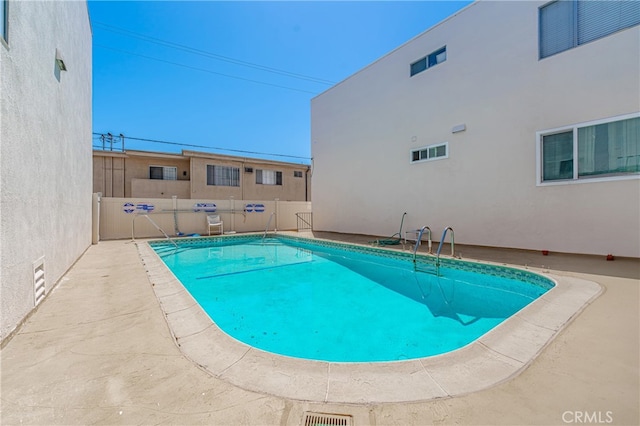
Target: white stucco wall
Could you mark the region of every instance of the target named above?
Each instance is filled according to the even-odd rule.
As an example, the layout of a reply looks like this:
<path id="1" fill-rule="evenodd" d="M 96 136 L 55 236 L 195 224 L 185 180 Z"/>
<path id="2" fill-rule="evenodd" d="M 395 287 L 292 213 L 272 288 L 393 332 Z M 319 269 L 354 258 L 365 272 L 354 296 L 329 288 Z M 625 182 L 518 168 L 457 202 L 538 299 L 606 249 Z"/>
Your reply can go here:
<path id="1" fill-rule="evenodd" d="M 546 2 L 525 2 L 478 1 L 402 46 L 312 100 L 311 109 L 311 140 L 314 165 L 312 181 L 315 229 L 385 236 L 397 232 L 402 214 L 406 210 L 405 229 L 430 226 L 437 241 L 446 225 L 455 228 L 456 242 L 476 245 L 640 257 L 640 180 L 595 181 L 549 186 L 536 185 L 536 132 L 640 111 L 640 28 L 634 27 L 542 60 L 538 60 L 538 8 Z M 410 150 L 448 141 L 449 159 L 410 164 Z M 448 60 L 409 78 L 409 64 L 446 45 Z M 453 134 L 452 127 L 465 123 L 467 131 Z"/>
<path id="2" fill-rule="evenodd" d="M 0 173 L 1 181 L 0 203 L 1 281 L 1 339 L 5 338 L 34 307 L 33 262 L 44 256 L 46 288 L 48 292 L 91 243 L 92 151 L 91 143 L 92 37 L 86 1 L 10 1 L 8 17 L 8 43 L 0 45 L 1 105 L 0 115 L 1 139 Z M 56 48 L 60 51 L 68 70 L 60 72 L 55 65 Z"/>

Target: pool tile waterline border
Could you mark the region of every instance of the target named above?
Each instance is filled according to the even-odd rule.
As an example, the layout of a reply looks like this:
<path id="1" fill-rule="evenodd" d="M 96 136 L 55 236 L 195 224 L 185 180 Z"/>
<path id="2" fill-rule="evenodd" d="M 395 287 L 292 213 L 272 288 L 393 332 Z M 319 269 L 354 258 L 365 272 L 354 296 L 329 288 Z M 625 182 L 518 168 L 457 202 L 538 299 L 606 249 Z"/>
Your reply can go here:
<path id="1" fill-rule="evenodd" d="M 441 267 L 501 277 L 523 281 L 547 290 L 554 286 L 553 281 L 539 274 L 530 271 L 502 266 L 473 262 L 445 257 L 440 257 L 440 263 Z M 319 239 L 312 239 L 288 235 L 277 234 L 275 238 L 281 240 L 287 240 L 329 248 L 346 249 L 360 253 L 374 255 L 394 259 L 413 260 L 413 254 L 406 252 L 378 247 L 351 244 Z M 178 245 L 189 247 L 200 246 L 221 245 L 233 242 L 238 243 L 255 240 L 261 240 L 261 236 L 257 234 L 234 235 L 208 238 L 192 238 L 178 241 Z M 416 257 L 416 263 L 423 266 L 435 266 L 436 256 L 418 253 Z M 172 249 L 174 245 L 170 245 L 165 241 L 149 241 L 150 246 L 165 246 Z"/>
<path id="2" fill-rule="evenodd" d="M 307 401 L 364 404 L 390 402 L 406 402 L 458 396 L 488 388 L 510 379 L 523 371 L 560 331 L 602 292 L 601 286 L 594 282 L 576 278 L 507 267 L 515 277 L 522 274 L 526 281 L 548 286 L 549 279 L 557 284 L 554 288 L 477 340 L 458 350 L 437 356 L 404 361 L 365 363 L 340 363 L 299 359 L 273 354 L 251 347 L 232 338 L 218 328 L 164 264 L 151 247 L 152 243 L 137 243 L 139 253 L 176 343 L 185 356 L 214 376 L 246 389 L 291 399 Z M 278 237 L 334 247 L 338 246 L 383 256 L 412 258 L 411 254 L 381 248 L 339 243 L 333 241 L 278 235 Z M 225 243 L 257 238 L 255 234 L 179 240 L 180 245 L 193 246 L 214 243 Z M 484 268 L 483 273 L 495 272 L 503 266 L 441 258 L 442 264 L 452 262 L 457 267 L 480 272 L 477 268 Z"/>

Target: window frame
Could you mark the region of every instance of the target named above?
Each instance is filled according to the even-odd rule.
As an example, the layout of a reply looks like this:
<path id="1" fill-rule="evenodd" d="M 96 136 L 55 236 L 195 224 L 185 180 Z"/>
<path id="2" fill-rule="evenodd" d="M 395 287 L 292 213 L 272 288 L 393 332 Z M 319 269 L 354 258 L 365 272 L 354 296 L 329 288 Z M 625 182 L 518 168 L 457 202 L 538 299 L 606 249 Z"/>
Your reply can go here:
<path id="1" fill-rule="evenodd" d="M 578 184 L 613 181 L 640 179 L 640 172 L 630 172 L 622 174 L 616 174 L 606 175 L 599 177 L 579 176 L 578 172 L 579 168 L 579 156 L 578 137 L 579 129 L 594 126 L 622 121 L 635 118 L 640 118 L 640 112 L 636 112 L 602 119 L 589 121 L 536 132 L 536 186 L 548 186 Z M 543 142 L 543 137 L 570 131 L 573 131 L 573 144 L 572 148 L 573 170 L 573 177 L 569 179 L 547 180 L 543 180 L 544 173 Z"/>
<path id="2" fill-rule="evenodd" d="M 271 170 L 267 169 L 256 169 L 256 178 L 255 183 L 258 185 L 281 186 L 283 185 L 283 175 L 282 171 Z M 275 183 L 265 183 L 263 177 L 264 172 L 274 173 Z"/>
<path id="3" fill-rule="evenodd" d="M 149 165 L 149 179 L 152 180 L 178 180 L 178 171 L 177 166 L 169 166 L 153 165 Z M 153 178 L 152 176 L 151 169 L 154 168 L 158 168 L 162 169 L 162 178 Z M 175 171 L 175 179 L 167 179 L 165 173 L 166 169 L 171 169 Z"/>
<path id="4" fill-rule="evenodd" d="M 586 0 L 552 0 L 538 7 L 538 60 L 540 60 L 557 55 L 557 54 L 571 50 L 578 47 L 609 36 L 624 30 L 640 25 L 640 22 L 634 23 L 630 25 L 622 26 L 622 24 L 614 29 L 596 37 L 581 41 L 580 34 L 584 34 L 583 30 L 587 29 L 592 29 L 595 27 L 585 27 L 580 22 L 580 7 L 579 3 Z M 571 13 L 572 18 L 571 22 L 567 22 L 567 26 L 570 27 L 571 35 L 571 46 L 543 56 L 543 33 L 542 29 L 543 25 L 543 10 L 548 7 L 561 1 L 571 5 Z"/>
<path id="5" fill-rule="evenodd" d="M 447 47 L 445 44 L 444 46 L 415 61 L 410 64 L 410 78 L 446 61 L 447 59 Z M 421 66 L 419 70 L 414 72 L 414 66 L 424 61 L 424 68 Z M 440 62 L 437 61 L 437 57 L 443 53 L 445 54 L 444 59 Z"/>
<path id="6" fill-rule="evenodd" d="M 410 164 L 414 164 L 419 163 L 435 161 L 441 160 L 449 158 L 449 150 L 448 146 L 449 142 L 448 141 L 429 145 L 417 148 L 413 148 L 410 150 L 410 154 L 409 158 Z M 433 157 L 429 156 L 429 152 L 431 149 L 435 149 L 444 146 L 445 150 L 445 154 L 441 156 L 437 156 Z M 414 161 L 414 153 L 418 153 L 420 158 Z M 422 152 L 427 152 L 427 158 L 422 158 Z"/>
<path id="7" fill-rule="evenodd" d="M 224 165 L 206 164 L 205 178 L 207 186 L 213 186 L 236 187 L 241 187 L 240 168 L 238 167 Z M 232 175 L 229 180 L 230 184 L 216 183 L 216 168 L 228 169 Z M 212 181 L 211 184 L 209 178 L 210 174 L 209 171 L 209 167 L 213 168 L 212 171 Z"/>

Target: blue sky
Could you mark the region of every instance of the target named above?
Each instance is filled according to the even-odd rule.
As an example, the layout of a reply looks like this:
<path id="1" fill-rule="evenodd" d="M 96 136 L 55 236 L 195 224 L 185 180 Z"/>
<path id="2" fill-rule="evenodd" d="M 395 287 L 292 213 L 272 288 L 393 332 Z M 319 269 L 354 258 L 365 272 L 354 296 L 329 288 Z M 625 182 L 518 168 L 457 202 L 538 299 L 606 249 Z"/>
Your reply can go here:
<path id="1" fill-rule="evenodd" d="M 303 163 L 310 163 L 310 101 L 314 97 L 467 5 L 470 1 L 374 1 L 339 2 L 327 1 L 282 2 L 208 1 L 89 1 L 93 34 L 93 132 L 123 134 L 127 137 L 193 145 L 183 146 L 126 139 L 126 148 L 165 152 L 179 152 L 184 149 Z M 101 145 L 98 137 L 94 136 L 94 145 Z"/>

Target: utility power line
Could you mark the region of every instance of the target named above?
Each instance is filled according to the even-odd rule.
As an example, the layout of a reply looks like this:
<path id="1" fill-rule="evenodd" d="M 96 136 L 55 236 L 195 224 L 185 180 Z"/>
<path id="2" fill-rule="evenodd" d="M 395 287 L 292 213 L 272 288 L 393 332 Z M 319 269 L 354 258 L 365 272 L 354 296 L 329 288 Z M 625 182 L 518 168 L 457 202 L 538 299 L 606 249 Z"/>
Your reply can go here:
<path id="1" fill-rule="evenodd" d="M 284 154 L 272 153 L 226 148 L 208 146 L 160 140 L 127 136 L 121 134 L 118 136 L 124 138 L 127 140 L 131 140 L 154 143 L 178 146 L 196 148 L 200 148 L 221 151 L 257 155 L 263 155 L 276 157 L 293 158 L 298 159 L 311 160 L 311 157 L 297 156 Z M 93 135 L 100 139 L 109 133 L 101 133 L 93 132 Z M 96 144 L 92 146 L 96 149 Z"/>
<path id="2" fill-rule="evenodd" d="M 147 59 L 165 63 L 189 69 L 235 79 L 269 86 L 316 95 L 317 93 L 311 91 L 265 82 L 217 72 L 205 69 L 162 59 L 123 50 L 97 44 L 93 46 L 122 53 Z"/>
<path id="3" fill-rule="evenodd" d="M 332 85 L 336 82 L 302 74 L 295 73 L 288 71 L 262 65 L 225 56 L 188 46 L 160 39 L 121 28 L 99 22 L 93 22 L 93 25 L 106 31 L 118 33 L 125 36 L 139 39 L 147 42 L 152 43 L 206 57 L 216 60 L 227 62 L 272 73 L 283 75 L 288 77 L 300 79 L 327 85 Z"/>

